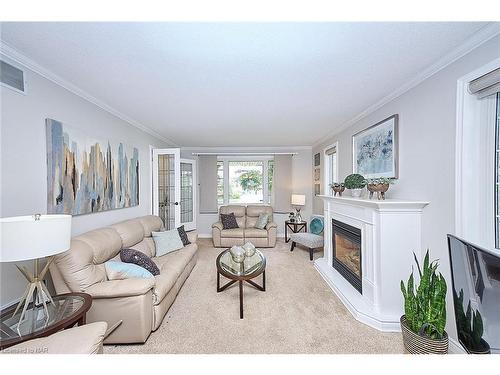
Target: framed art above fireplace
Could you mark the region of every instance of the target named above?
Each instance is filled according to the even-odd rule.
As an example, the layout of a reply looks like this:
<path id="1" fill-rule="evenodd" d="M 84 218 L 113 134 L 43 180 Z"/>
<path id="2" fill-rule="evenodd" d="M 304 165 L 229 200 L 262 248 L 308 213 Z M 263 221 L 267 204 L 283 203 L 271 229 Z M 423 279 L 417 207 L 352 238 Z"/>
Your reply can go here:
<path id="1" fill-rule="evenodd" d="M 357 173 L 362 175 L 366 178 L 377 178 L 381 177 L 390 178 L 398 178 L 398 115 L 395 114 L 379 122 L 372 126 L 357 133 L 352 136 L 353 168 L 353 173 Z"/>

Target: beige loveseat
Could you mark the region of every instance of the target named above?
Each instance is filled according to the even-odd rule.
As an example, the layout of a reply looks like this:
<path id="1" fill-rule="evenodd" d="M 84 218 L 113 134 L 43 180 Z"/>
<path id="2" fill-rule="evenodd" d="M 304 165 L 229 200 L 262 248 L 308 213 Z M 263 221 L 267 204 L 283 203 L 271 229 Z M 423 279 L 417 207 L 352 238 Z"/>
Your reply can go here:
<path id="1" fill-rule="evenodd" d="M 242 245 L 248 241 L 252 242 L 256 247 L 273 247 L 276 245 L 277 227 L 272 218 L 273 210 L 272 206 L 254 205 L 245 206 L 237 205 L 220 206 L 219 214 L 227 214 L 234 213 L 239 227 L 234 229 L 223 229 L 223 225 L 220 221 L 212 225 L 212 234 L 213 242 L 215 247 L 230 247 L 234 245 Z M 268 213 L 272 216 L 264 229 L 254 228 L 260 213 Z"/>
<path id="2" fill-rule="evenodd" d="M 197 261 L 197 236 L 195 232 L 188 233 L 190 244 L 181 249 L 159 257 L 155 257 L 156 252 L 154 242 L 151 236 L 151 231 L 158 231 L 163 227 L 160 217 L 150 215 L 126 221 L 107 227 L 91 231 L 73 238 L 69 250 L 56 256 L 50 267 L 50 271 L 57 294 L 72 292 L 85 292 L 93 297 L 92 307 L 87 314 L 87 322 L 106 321 L 110 327 L 120 320 L 124 322 L 106 338 L 104 343 L 144 343 L 152 331 L 159 327 L 165 315 Z M 120 260 L 119 251 L 123 248 L 136 249 L 151 257 L 160 270 L 160 275 L 147 279 L 107 280 L 104 263 L 109 260 Z"/>

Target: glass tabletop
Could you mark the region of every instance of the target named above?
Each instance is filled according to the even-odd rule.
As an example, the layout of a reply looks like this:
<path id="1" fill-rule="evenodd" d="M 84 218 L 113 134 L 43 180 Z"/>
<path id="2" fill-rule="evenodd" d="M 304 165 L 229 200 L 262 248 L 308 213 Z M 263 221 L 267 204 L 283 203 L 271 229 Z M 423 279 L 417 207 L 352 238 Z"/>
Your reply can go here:
<path id="1" fill-rule="evenodd" d="M 252 257 L 245 257 L 244 261 L 240 263 L 235 262 L 232 258 L 228 249 L 220 256 L 219 263 L 223 270 L 233 275 L 238 276 L 246 276 L 251 274 L 255 272 L 261 268 L 265 265 L 265 258 L 263 254 L 257 249 Z"/>
<path id="2" fill-rule="evenodd" d="M 68 295 L 66 296 L 57 296 L 53 297 L 54 304 L 48 303 L 47 307 L 50 316 L 47 321 L 43 305 L 34 308 L 31 305 L 27 310 L 23 321 L 18 328 L 18 324 L 22 309 L 21 309 L 12 317 L 15 307 L 4 312 L 0 318 L 0 340 L 4 341 L 12 338 L 16 338 L 36 333 L 40 331 L 44 330 L 77 312 L 84 305 L 85 300 L 82 296 L 74 295 Z"/>

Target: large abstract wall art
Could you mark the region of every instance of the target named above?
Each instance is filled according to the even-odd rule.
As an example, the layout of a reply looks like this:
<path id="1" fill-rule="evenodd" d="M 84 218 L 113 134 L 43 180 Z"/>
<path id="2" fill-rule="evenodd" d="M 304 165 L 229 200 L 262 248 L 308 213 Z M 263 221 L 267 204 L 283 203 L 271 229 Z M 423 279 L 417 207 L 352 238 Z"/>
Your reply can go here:
<path id="1" fill-rule="evenodd" d="M 353 173 L 357 173 L 362 175 L 367 178 L 375 178 L 379 177 L 394 178 L 398 178 L 398 115 L 394 115 L 352 136 L 353 144 Z"/>
<path id="2" fill-rule="evenodd" d="M 126 147 L 122 143 L 109 141 L 103 142 L 94 139 L 75 128 L 51 119 L 46 119 L 47 163 L 47 210 L 49 214 L 69 214 L 76 215 L 92 213 L 139 205 L 139 154 L 137 148 Z"/>

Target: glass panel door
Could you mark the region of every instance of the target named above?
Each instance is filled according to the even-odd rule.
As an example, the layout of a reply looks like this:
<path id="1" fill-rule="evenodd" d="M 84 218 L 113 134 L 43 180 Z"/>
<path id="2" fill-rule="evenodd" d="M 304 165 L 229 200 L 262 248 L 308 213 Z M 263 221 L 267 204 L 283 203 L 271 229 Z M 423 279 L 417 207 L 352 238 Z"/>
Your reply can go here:
<path id="1" fill-rule="evenodd" d="M 166 230 L 174 229 L 180 225 L 180 211 L 179 207 L 180 195 L 180 149 L 153 149 L 153 214 L 158 216 L 162 219 Z"/>
<path id="2" fill-rule="evenodd" d="M 192 230 L 196 229 L 196 181 L 196 164 L 195 160 L 181 159 L 180 166 L 181 175 L 180 184 L 181 193 L 180 200 L 180 225 L 184 225 L 186 230 Z"/>

